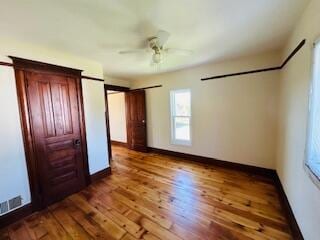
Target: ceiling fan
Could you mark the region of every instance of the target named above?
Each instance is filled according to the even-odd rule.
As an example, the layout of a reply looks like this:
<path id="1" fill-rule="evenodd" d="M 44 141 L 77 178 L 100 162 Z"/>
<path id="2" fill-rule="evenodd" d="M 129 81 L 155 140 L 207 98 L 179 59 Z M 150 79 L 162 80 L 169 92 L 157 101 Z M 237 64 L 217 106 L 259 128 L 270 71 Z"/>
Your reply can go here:
<path id="1" fill-rule="evenodd" d="M 119 54 L 135 54 L 143 52 L 150 52 L 154 53 L 152 55 L 151 64 L 158 64 L 162 62 L 164 53 L 165 54 L 171 54 L 188 55 L 192 54 L 192 51 L 190 50 L 175 48 L 164 48 L 164 44 L 167 42 L 170 35 L 169 33 L 163 30 L 159 30 L 156 35 L 148 38 L 147 39 L 148 44 L 146 48 L 120 51 Z"/>

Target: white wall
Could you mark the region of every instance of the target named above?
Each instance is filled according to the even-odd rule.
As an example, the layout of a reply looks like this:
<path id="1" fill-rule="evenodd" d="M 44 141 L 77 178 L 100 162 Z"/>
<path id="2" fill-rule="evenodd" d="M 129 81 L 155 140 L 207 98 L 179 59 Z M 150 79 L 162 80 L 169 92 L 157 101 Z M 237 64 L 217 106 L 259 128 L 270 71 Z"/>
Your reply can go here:
<path id="1" fill-rule="evenodd" d="M 131 81 L 126 79 L 121 79 L 112 77 L 105 75 L 104 74 L 105 84 L 120 86 L 125 87 L 126 87 L 130 88 L 131 84 Z"/>
<path id="2" fill-rule="evenodd" d="M 269 168 L 275 168 L 275 148 L 277 113 L 277 104 L 279 72 L 270 72 L 213 80 L 204 82 L 200 81 L 201 78 L 216 75 L 248 70 L 258 68 L 275 66 L 279 64 L 280 56 L 275 53 L 260 55 L 219 64 L 211 64 L 176 72 L 141 78 L 132 82 L 131 87 L 136 88 L 154 85 L 163 84 L 163 88 L 158 88 L 146 90 L 147 114 L 147 125 L 148 145 L 152 147 L 210 157 L 233 162 Z M 190 88 L 192 93 L 192 147 L 187 147 L 170 144 L 170 105 L 169 93 L 171 89 Z"/>
<path id="3" fill-rule="evenodd" d="M 320 233 L 319 223 L 320 221 L 320 191 L 311 180 L 303 167 L 305 144 L 306 138 L 308 102 L 308 94 L 311 77 L 312 44 L 315 39 L 320 36 L 320 29 L 319 25 L 320 21 L 320 0 L 313 0 L 309 4 L 291 37 L 284 52 L 283 57 L 288 55 L 302 39 L 307 38 L 306 46 L 290 61 L 288 65 L 281 73 L 280 96 L 279 135 L 278 141 L 277 170 L 294 213 L 306 240 L 314 240 L 319 239 Z"/>
<path id="4" fill-rule="evenodd" d="M 0 147 L 0 202 L 18 195 L 22 195 L 24 205 L 30 202 L 30 195 L 25 158 L 22 140 L 22 135 L 18 110 L 14 73 L 12 68 L 2 66 L 0 69 L 0 102 L 1 106 L 0 127 L 0 134 L 1 138 Z M 107 141 L 106 136 L 104 96 L 104 89 L 103 82 L 95 82 L 87 80 L 83 82 L 84 105 L 88 148 L 90 173 L 93 173 L 108 166 Z M 12 40 L 6 40 L 0 39 L 0 57 L 1 61 L 10 62 L 10 59 L 4 56 L 11 55 L 45 62 L 84 70 L 84 75 L 101 78 L 103 77 L 103 72 L 101 64 L 75 56 L 69 55 L 65 53 L 29 44 L 19 42 Z"/>
<path id="5" fill-rule="evenodd" d="M 108 97 L 109 123 L 110 121 L 110 136 L 111 140 L 125 143 L 127 142 L 126 121 L 125 97 L 124 93 L 118 93 L 114 94 L 109 94 Z"/>
<path id="6" fill-rule="evenodd" d="M 25 204 L 30 202 L 30 194 L 26 164 L 19 116 L 17 96 L 15 84 L 14 72 L 12 68 L 0 66 L 0 107 L 1 111 L 0 122 L 0 178 L 0 202 L 2 202 L 17 196 L 21 195 L 23 203 Z M 6 60 L 6 58 L 0 58 L 2 60 Z"/>

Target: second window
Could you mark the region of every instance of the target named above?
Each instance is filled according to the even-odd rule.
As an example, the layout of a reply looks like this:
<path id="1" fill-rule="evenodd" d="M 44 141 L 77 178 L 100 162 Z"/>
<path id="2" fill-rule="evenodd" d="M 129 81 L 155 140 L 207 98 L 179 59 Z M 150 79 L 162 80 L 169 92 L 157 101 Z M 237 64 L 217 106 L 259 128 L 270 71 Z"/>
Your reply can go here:
<path id="1" fill-rule="evenodd" d="M 179 90 L 174 90 L 170 92 L 171 114 L 171 136 L 173 144 L 186 145 L 191 145 L 191 93 L 190 89 L 183 89 Z"/>

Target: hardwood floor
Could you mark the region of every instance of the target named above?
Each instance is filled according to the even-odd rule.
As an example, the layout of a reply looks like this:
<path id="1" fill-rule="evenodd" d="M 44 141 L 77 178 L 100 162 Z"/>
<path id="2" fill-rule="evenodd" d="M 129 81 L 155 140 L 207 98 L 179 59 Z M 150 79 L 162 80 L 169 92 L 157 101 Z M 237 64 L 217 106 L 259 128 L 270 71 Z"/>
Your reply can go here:
<path id="1" fill-rule="evenodd" d="M 276 190 L 271 181 L 262 177 L 249 175 L 241 172 L 199 164 L 158 154 L 148 154 L 131 151 L 119 146 L 113 147 L 114 159 L 112 165 L 112 175 L 93 184 L 83 191 L 73 195 L 61 202 L 52 205 L 47 209 L 37 213 L 0 231 L 0 239 L 113 239 L 130 240 L 135 239 L 156 240 L 161 239 L 168 240 L 185 239 L 189 240 L 216 239 L 230 240 L 235 239 L 292 239 L 284 214 L 281 209 Z"/>

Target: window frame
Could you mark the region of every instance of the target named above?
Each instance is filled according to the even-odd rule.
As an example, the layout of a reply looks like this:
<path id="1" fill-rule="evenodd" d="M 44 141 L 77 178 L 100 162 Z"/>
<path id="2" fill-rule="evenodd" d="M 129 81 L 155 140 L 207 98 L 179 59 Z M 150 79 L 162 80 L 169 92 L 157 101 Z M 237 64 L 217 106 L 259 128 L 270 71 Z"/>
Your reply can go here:
<path id="1" fill-rule="evenodd" d="M 318 47 L 320 53 L 320 37 L 314 41 L 312 49 L 312 52 L 311 57 L 312 55 L 311 64 L 311 80 L 309 84 L 308 100 L 307 123 L 305 147 L 305 151 L 304 164 L 303 162 L 304 168 L 311 179 L 316 186 L 320 189 L 320 169 L 315 171 L 310 162 L 309 156 L 310 152 L 311 130 L 312 123 L 311 125 L 311 117 L 313 109 L 314 103 L 313 91 L 314 89 L 314 84 L 316 80 L 315 72 L 316 72 L 315 68 L 316 60 L 315 62 L 316 56 L 316 51 Z M 320 55 L 319 58 L 320 60 Z"/>
<path id="2" fill-rule="evenodd" d="M 170 112 L 171 132 L 171 144 L 176 145 L 188 146 L 192 146 L 192 93 L 190 88 L 185 88 L 183 89 L 174 89 L 170 91 Z M 188 116 L 179 116 L 175 115 L 175 94 L 178 93 L 182 93 L 184 92 L 189 92 L 190 96 L 190 115 Z M 175 134 L 176 130 L 175 125 L 175 118 L 178 118 L 176 117 L 184 118 L 188 118 L 189 120 L 189 132 L 190 140 L 186 140 L 176 139 Z"/>

